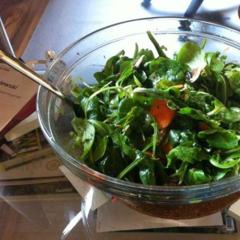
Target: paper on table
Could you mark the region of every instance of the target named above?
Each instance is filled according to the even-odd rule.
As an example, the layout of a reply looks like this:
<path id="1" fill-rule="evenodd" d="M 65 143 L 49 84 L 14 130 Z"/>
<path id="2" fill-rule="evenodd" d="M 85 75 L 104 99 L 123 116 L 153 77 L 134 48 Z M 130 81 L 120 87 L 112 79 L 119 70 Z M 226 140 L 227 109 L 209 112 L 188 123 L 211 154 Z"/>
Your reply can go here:
<path id="1" fill-rule="evenodd" d="M 238 200 L 238 201 L 231 205 L 231 206 L 228 210 L 228 214 L 237 220 L 240 221 L 240 200 Z"/>
<path id="2" fill-rule="evenodd" d="M 148 229 L 168 227 L 200 226 L 219 226 L 223 224 L 221 213 L 217 213 L 209 216 L 196 219 L 188 220 L 175 220 L 158 218 L 145 215 L 129 208 L 123 204 L 119 202 L 114 203 L 110 201 L 110 196 L 92 186 L 75 175 L 68 169 L 64 166 L 60 166 L 60 169 L 72 184 L 77 191 L 83 198 L 88 195 L 88 192 L 92 189 L 94 189 L 92 199 L 92 204 L 91 209 L 93 210 L 98 209 L 97 214 L 97 232 L 124 231 L 122 230 Z"/>
<path id="3" fill-rule="evenodd" d="M 136 211 L 131 209 L 123 204 L 119 202 L 111 203 L 113 202 L 108 202 L 108 203 L 99 208 L 97 212 L 97 232 L 124 231 L 122 230 L 150 229 L 159 228 L 176 227 L 199 226 L 219 226 L 223 224 L 221 213 L 218 213 L 204 217 L 195 219 L 187 220 L 179 220 L 165 219 L 154 217 L 149 216 Z"/>
<path id="4" fill-rule="evenodd" d="M 18 124 L 5 134 L 5 136 L 4 136 L 7 141 L 12 141 L 22 136 L 35 129 L 39 127 L 39 122 L 38 124 L 37 116 L 36 112 L 34 112 L 25 119 Z"/>
<path id="5" fill-rule="evenodd" d="M 83 199 L 85 198 L 90 190 L 93 190 L 93 193 L 91 201 L 92 201 L 91 209 L 94 210 L 98 208 L 107 202 L 108 202 L 111 197 L 105 193 L 94 187 L 86 182 L 82 180 L 77 176 L 72 173 L 69 169 L 62 165 L 62 166 L 59 167 L 62 172 L 68 179 Z"/>
<path id="6" fill-rule="evenodd" d="M 0 110 L 1 108 L 0 115 L 0 131 L 2 131 L 7 125 L 16 115 L 31 99 L 36 93 L 37 88 L 37 84 L 36 84 L 23 75 L 17 72 L 4 64 L 0 64 Z"/>

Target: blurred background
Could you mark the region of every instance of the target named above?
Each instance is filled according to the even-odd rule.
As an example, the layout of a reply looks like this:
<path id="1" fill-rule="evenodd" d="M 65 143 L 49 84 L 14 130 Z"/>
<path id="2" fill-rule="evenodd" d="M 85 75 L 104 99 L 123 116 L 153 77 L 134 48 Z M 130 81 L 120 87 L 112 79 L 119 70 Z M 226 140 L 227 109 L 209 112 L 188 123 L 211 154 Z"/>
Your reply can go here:
<path id="1" fill-rule="evenodd" d="M 99 1 L 95 0 L 90 0 L 86 1 L 82 0 L 40 0 L 0 0 L 0 14 L 4 22 L 11 39 L 16 52 L 20 51 L 16 48 L 22 47 L 23 58 L 26 60 L 43 58 L 45 51 L 51 49 L 57 52 L 62 50 L 71 43 L 86 34 L 101 27 L 121 21 L 137 18 L 163 16 L 184 16 L 207 20 L 228 26 L 236 29 L 240 29 L 239 9 L 240 4 L 238 0 L 219 1 L 205 0 L 170 0 L 166 1 L 156 0 L 103 0 Z"/>

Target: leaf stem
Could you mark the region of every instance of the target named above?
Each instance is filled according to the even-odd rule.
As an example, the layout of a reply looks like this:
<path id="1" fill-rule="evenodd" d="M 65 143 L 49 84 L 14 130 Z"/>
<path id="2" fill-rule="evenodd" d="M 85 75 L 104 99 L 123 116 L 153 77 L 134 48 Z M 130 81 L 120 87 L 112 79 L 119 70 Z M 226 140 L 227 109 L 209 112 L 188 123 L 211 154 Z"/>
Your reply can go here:
<path id="1" fill-rule="evenodd" d="M 119 175 L 118 174 L 117 178 L 121 179 L 129 172 L 134 168 L 140 163 L 144 160 L 144 158 L 138 157 L 133 161 L 133 162 L 128 165 L 125 169 L 121 171 Z"/>
<path id="2" fill-rule="evenodd" d="M 92 94 L 88 99 L 89 100 L 93 99 L 94 97 L 101 93 L 105 91 L 116 89 L 119 89 L 123 87 L 117 86 L 112 86 L 108 87 L 108 85 L 112 82 L 110 82 L 104 86 L 100 89 Z"/>
<path id="3" fill-rule="evenodd" d="M 156 49 L 156 50 L 160 57 L 167 57 L 165 53 L 163 51 L 161 47 L 154 37 L 152 33 L 149 31 L 147 31 L 147 34 L 150 40 Z"/>

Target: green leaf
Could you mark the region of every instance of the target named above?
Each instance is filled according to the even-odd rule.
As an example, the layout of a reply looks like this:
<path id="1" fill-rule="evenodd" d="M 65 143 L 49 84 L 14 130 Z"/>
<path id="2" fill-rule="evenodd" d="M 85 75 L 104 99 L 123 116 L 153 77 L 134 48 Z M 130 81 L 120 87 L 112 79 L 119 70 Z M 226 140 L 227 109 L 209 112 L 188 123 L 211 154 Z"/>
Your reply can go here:
<path id="1" fill-rule="evenodd" d="M 222 117 L 224 121 L 228 123 L 232 123 L 239 122 L 240 120 L 240 108 L 236 107 L 231 107 L 227 109 L 223 112 Z"/>
<path id="2" fill-rule="evenodd" d="M 198 120 L 205 122 L 209 125 L 214 128 L 216 128 L 218 127 L 220 123 L 216 121 L 211 119 L 205 114 L 201 111 L 200 110 L 189 107 L 183 107 L 185 108 L 181 108 L 178 112 L 179 114 L 187 116 L 193 119 Z"/>
<path id="3" fill-rule="evenodd" d="M 159 137 L 158 126 L 156 122 L 157 121 L 155 121 L 151 124 L 153 128 L 152 143 L 152 153 L 154 157 L 156 153 L 156 149 Z"/>
<path id="4" fill-rule="evenodd" d="M 174 160 L 178 160 L 189 163 L 195 163 L 196 161 L 200 161 L 208 159 L 208 154 L 204 152 L 201 148 L 197 147 L 184 146 L 180 145 L 171 150 L 167 155 L 167 160 L 168 162 L 167 167 L 170 167 L 174 161 Z"/>
<path id="5" fill-rule="evenodd" d="M 189 143 L 192 144 L 194 142 L 196 142 L 196 133 L 191 130 L 185 130 L 171 129 L 169 132 L 168 139 L 169 137 L 169 142 L 174 146 L 176 146 L 180 144 L 183 145 L 188 145 Z"/>
<path id="6" fill-rule="evenodd" d="M 151 105 L 153 100 L 157 98 L 171 100 L 175 103 L 176 101 L 177 103 L 176 105 L 183 103 L 182 99 L 181 101 L 180 99 L 178 102 L 177 97 L 179 97 L 180 92 L 178 88 L 175 88 L 174 86 L 167 89 L 162 90 L 164 89 L 146 88 L 135 88 L 133 91 L 132 97 L 136 105 L 143 105 L 147 106 Z"/>
<path id="7" fill-rule="evenodd" d="M 152 51 L 153 50 L 147 49 L 141 49 L 138 53 L 136 58 L 138 58 L 142 56 L 144 56 L 143 59 L 143 63 L 146 63 L 153 60 L 154 59 L 155 59 L 154 55 Z"/>
<path id="8" fill-rule="evenodd" d="M 206 114 L 209 116 L 215 115 L 222 114 L 227 111 L 227 109 L 218 99 L 214 99 L 212 102 L 214 106 L 214 108 L 209 112 Z"/>
<path id="9" fill-rule="evenodd" d="M 203 170 L 199 169 L 195 169 L 191 168 L 193 169 L 189 169 L 187 179 L 188 177 L 188 183 L 191 185 L 199 184 L 203 184 L 211 181 L 211 177 L 206 175 Z"/>
<path id="10" fill-rule="evenodd" d="M 177 177 L 179 178 L 179 182 L 177 183 L 182 184 L 184 181 L 185 175 L 186 175 L 189 164 L 188 162 L 182 162 L 180 168 L 176 170 L 176 173 L 172 176 Z"/>
<path id="11" fill-rule="evenodd" d="M 120 69 L 121 73 L 119 79 L 117 81 L 118 84 L 120 85 L 124 84 L 122 83 L 133 74 L 133 66 L 132 61 L 125 61 L 121 64 Z"/>
<path id="12" fill-rule="evenodd" d="M 147 31 L 147 34 L 150 40 L 156 49 L 157 52 L 159 56 L 163 56 L 166 57 L 165 53 L 163 52 L 162 48 L 154 37 L 152 33 L 149 31 Z"/>
<path id="13" fill-rule="evenodd" d="M 224 170 L 219 170 L 214 177 L 214 180 L 217 181 L 218 181 L 224 178 L 229 171 L 229 169 L 222 169 Z"/>
<path id="14" fill-rule="evenodd" d="M 234 93 L 237 93 L 235 94 L 240 95 L 240 67 L 236 68 L 234 68 L 225 72 L 225 76 L 228 78 L 230 86 Z"/>
<path id="15" fill-rule="evenodd" d="M 232 168 L 240 162 L 240 153 L 234 153 L 223 159 L 222 158 L 220 155 L 221 154 L 214 154 L 210 159 L 210 163 L 214 166 L 221 169 L 227 169 Z"/>
<path id="16" fill-rule="evenodd" d="M 196 90 L 189 87 L 188 88 L 186 91 L 186 95 L 185 100 L 188 106 L 200 110 L 204 113 L 208 112 L 208 111 L 212 110 L 212 103 L 216 98 L 210 94 L 203 91 Z"/>
<path id="17" fill-rule="evenodd" d="M 137 76 L 134 75 L 133 77 L 134 79 L 134 83 L 137 85 L 135 86 L 142 87 L 142 83 L 140 81 L 137 77 Z"/>
<path id="18" fill-rule="evenodd" d="M 203 69 L 205 66 L 206 65 L 204 52 L 203 51 L 196 43 L 192 42 L 186 42 L 181 48 L 179 52 L 178 51 L 177 60 L 182 64 L 187 64 L 189 65 L 191 69 L 199 68 Z"/>
<path id="19" fill-rule="evenodd" d="M 220 53 L 221 52 L 209 52 L 205 54 L 205 58 L 209 69 L 212 71 L 216 73 L 221 73 L 225 65 L 225 61 L 226 57 L 225 56 L 221 56 Z"/>
<path id="20" fill-rule="evenodd" d="M 84 92 L 83 88 L 82 88 L 79 86 L 75 84 L 74 84 L 71 89 L 71 93 L 76 99 L 80 98 L 83 94 L 83 90 Z"/>
<path id="21" fill-rule="evenodd" d="M 227 102 L 227 85 L 224 77 L 220 74 L 217 77 L 216 95 L 216 97 L 224 104 L 228 103 Z"/>
<path id="22" fill-rule="evenodd" d="M 103 136 L 111 134 L 111 127 L 107 124 L 101 121 L 100 121 L 93 119 L 89 119 L 88 121 L 94 126 L 97 133 L 101 136 Z"/>
<path id="23" fill-rule="evenodd" d="M 180 64 L 178 61 L 162 57 L 158 57 L 160 58 L 155 59 L 150 62 L 149 66 L 150 74 L 151 72 L 150 78 L 153 82 L 157 83 L 158 89 L 160 86 L 157 81 L 165 80 L 172 81 L 174 84 L 184 82 L 186 77 L 186 75 L 189 69 L 187 65 L 183 64 Z"/>
<path id="24" fill-rule="evenodd" d="M 137 58 L 139 50 L 139 47 L 137 43 L 135 43 L 135 48 L 133 56 L 134 59 Z"/>
<path id="25" fill-rule="evenodd" d="M 118 174 L 125 168 L 127 164 L 127 160 L 124 158 L 122 158 L 121 152 L 119 148 L 115 146 L 111 147 L 108 153 L 104 158 L 104 159 L 99 161 L 97 166 L 101 172 L 105 174 L 113 177 L 117 177 Z"/>
<path id="26" fill-rule="evenodd" d="M 74 130 L 77 135 L 81 145 L 82 151 L 82 153 L 80 159 L 83 160 L 89 152 L 91 149 L 94 141 L 95 135 L 95 129 L 93 125 L 86 120 L 84 119 L 77 118 L 75 117 L 72 121 L 72 125 Z"/>
<path id="27" fill-rule="evenodd" d="M 108 59 L 105 65 L 103 70 L 100 72 L 96 72 L 94 75 L 95 79 L 99 82 L 103 81 L 104 80 L 110 76 L 118 72 L 118 67 L 117 63 L 121 56 L 124 55 L 124 51 L 122 50 L 116 55 L 115 55 Z"/>
<path id="28" fill-rule="evenodd" d="M 132 108 L 134 105 L 133 100 L 130 98 L 123 98 L 119 103 L 118 109 L 118 113 L 120 118 L 124 117 Z"/>
<path id="29" fill-rule="evenodd" d="M 136 158 L 124 169 L 119 173 L 118 178 L 121 179 L 131 171 L 142 162 L 147 158 L 147 156 L 141 152 L 140 151 L 136 151 Z"/>
<path id="30" fill-rule="evenodd" d="M 123 153 L 132 159 L 135 159 L 136 152 L 134 151 L 136 151 L 133 147 L 129 146 L 129 141 L 128 137 L 122 134 L 117 131 L 115 131 L 111 136 L 114 143 L 115 144 L 120 148 Z"/>
<path id="31" fill-rule="evenodd" d="M 220 129 L 216 129 L 214 130 L 210 130 L 202 131 L 198 133 L 198 137 L 201 139 L 206 139 L 206 140 L 211 147 L 222 149 L 231 149 L 238 146 L 238 139 L 237 135 L 233 132 L 229 130 Z"/>
<path id="32" fill-rule="evenodd" d="M 92 155 L 93 161 L 97 162 L 95 161 L 97 161 L 103 157 L 106 151 L 108 142 L 108 137 L 105 136 L 105 137 L 98 138 L 98 142 L 97 140 L 94 145 L 96 145 L 94 150 L 93 153 L 93 157 Z"/>
<path id="33" fill-rule="evenodd" d="M 155 87 L 158 89 L 167 89 L 172 86 L 176 84 L 176 83 L 173 82 L 166 79 L 162 79 L 158 80 L 155 84 Z M 150 78 L 152 76 L 151 74 Z"/>
<path id="34" fill-rule="evenodd" d="M 81 102 L 81 106 L 84 111 L 85 115 L 88 119 L 92 119 L 101 120 L 101 119 L 103 115 L 101 105 L 98 98 L 95 97 L 91 99 L 89 98 L 83 98 Z"/>
<path id="35" fill-rule="evenodd" d="M 153 168 L 145 167 L 146 168 L 141 168 L 139 172 L 139 176 L 141 180 L 141 182 L 145 185 L 155 185 L 156 183 L 156 179 L 155 175 L 154 170 Z"/>

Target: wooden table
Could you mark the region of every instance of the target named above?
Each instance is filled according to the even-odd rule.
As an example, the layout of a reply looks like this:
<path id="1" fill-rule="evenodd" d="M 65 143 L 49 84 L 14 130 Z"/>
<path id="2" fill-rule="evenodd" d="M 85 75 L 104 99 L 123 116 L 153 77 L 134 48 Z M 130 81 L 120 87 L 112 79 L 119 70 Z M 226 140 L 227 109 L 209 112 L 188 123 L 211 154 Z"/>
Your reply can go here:
<path id="1" fill-rule="evenodd" d="M 2 18 L 14 50 L 17 56 L 21 56 L 29 41 L 47 5 L 49 0 L 0 0 L 0 15 Z"/>

